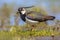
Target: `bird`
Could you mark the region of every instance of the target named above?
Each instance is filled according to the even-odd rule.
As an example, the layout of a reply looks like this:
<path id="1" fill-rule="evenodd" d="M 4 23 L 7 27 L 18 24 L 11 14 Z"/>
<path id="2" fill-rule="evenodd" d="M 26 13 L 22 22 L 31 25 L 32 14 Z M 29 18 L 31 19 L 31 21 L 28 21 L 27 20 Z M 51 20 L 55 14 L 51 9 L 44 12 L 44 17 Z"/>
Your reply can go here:
<path id="1" fill-rule="evenodd" d="M 22 8 L 18 8 L 18 12 L 20 15 L 21 19 L 25 22 L 27 21 L 32 24 L 32 23 L 36 24 L 35 23 L 45 22 L 49 20 L 54 20 L 56 18 L 53 16 L 40 14 L 39 12 L 31 11 L 27 13 L 26 9 L 24 8 L 30 8 L 28 7 L 20 7 Z M 34 25 L 31 26 L 34 27 Z"/>

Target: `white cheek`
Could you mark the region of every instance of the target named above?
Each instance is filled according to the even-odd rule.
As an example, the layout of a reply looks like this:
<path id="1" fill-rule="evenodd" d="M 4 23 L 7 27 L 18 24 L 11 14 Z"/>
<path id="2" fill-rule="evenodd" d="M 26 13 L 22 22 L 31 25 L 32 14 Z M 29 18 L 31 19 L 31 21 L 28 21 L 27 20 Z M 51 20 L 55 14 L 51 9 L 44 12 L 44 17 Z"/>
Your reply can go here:
<path id="1" fill-rule="evenodd" d="M 21 11 L 22 14 L 25 14 L 27 12 L 25 11 Z"/>

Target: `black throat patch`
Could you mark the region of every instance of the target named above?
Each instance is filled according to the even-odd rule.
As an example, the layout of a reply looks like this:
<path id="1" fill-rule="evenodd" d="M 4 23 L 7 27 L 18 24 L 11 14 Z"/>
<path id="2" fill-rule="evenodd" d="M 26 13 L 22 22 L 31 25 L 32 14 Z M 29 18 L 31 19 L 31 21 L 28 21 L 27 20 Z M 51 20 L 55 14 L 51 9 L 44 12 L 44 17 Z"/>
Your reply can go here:
<path id="1" fill-rule="evenodd" d="M 26 21 L 25 16 L 26 18 L 26 14 L 20 14 L 21 19 L 24 21 Z"/>

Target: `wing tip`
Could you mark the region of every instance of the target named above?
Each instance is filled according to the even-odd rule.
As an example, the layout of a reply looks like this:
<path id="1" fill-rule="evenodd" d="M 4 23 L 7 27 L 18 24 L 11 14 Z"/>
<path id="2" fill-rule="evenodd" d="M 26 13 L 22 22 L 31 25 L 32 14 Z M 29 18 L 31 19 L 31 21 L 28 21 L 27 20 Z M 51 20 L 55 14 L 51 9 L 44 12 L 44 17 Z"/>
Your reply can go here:
<path id="1" fill-rule="evenodd" d="M 54 16 L 50 16 L 52 17 L 51 20 L 53 20 L 57 17 Z"/>

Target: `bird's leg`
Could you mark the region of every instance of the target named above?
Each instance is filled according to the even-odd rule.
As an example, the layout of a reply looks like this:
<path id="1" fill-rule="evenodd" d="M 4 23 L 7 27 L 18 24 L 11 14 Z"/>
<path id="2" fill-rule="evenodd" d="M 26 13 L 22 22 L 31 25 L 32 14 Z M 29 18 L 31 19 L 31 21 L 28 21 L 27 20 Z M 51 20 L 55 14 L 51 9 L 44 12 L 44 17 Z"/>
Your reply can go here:
<path id="1" fill-rule="evenodd" d="M 32 25 L 32 28 L 34 28 L 34 25 Z"/>
<path id="2" fill-rule="evenodd" d="M 29 31 L 33 31 L 34 27 L 34 25 L 31 25 L 31 30 Z M 32 36 L 32 34 L 30 33 L 31 38 Z"/>
<path id="3" fill-rule="evenodd" d="M 34 28 L 34 25 L 32 25 L 31 30 L 31 32 Z"/>

